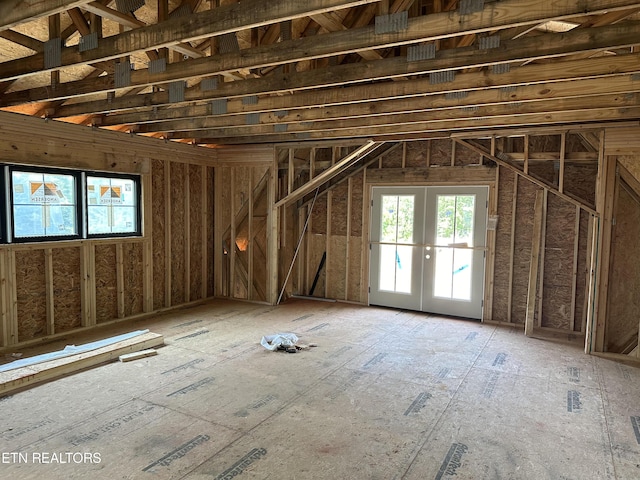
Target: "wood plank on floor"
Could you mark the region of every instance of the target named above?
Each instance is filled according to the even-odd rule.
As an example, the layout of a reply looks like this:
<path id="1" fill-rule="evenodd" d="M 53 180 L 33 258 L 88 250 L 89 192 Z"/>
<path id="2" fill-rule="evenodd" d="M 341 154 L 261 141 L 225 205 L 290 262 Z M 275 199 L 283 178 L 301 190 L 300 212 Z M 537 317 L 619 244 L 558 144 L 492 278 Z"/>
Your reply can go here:
<path id="1" fill-rule="evenodd" d="M 62 377 L 69 374 L 118 359 L 121 355 L 157 347 L 164 345 L 164 337 L 160 334 L 150 332 L 90 351 L 53 360 L 0 373 L 0 396 L 47 381 Z"/>

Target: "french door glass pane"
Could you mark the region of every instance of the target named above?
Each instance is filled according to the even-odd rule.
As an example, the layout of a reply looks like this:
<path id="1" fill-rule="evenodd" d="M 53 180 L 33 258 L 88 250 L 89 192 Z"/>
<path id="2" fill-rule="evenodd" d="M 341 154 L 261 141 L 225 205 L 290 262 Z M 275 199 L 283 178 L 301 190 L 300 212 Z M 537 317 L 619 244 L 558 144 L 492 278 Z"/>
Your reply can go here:
<path id="1" fill-rule="evenodd" d="M 433 296 L 461 300 L 471 300 L 471 288 L 473 251 L 465 248 L 455 248 L 455 246 L 473 247 L 474 243 L 473 235 L 474 225 L 475 195 L 437 195 L 436 242 L 439 246 L 436 250 L 433 289 Z"/>
<path id="2" fill-rule="evenodd" d="M 382 195 L 382 216 L 380 242 L 391 243 L 413 243 L 413 237 L 414 205 L 415 200 L 414 195 Z"/>
<path id="3" fill-rule="evenodd" d="M 413 247 L 400 245 L 380 245 L 379 290 L 384 291 L 411 294 Z"/>
<path id="4" fill-rule="evenodd" d="M 381 231 L 380 238 L 382 243 L 380 249 L 379 288 L 383 291 L 411 294 L 413 246 L 403 245 L 413 243 L 415 195 L 382 195 L 381 202 L 382 206 L 381 217 Z"/>

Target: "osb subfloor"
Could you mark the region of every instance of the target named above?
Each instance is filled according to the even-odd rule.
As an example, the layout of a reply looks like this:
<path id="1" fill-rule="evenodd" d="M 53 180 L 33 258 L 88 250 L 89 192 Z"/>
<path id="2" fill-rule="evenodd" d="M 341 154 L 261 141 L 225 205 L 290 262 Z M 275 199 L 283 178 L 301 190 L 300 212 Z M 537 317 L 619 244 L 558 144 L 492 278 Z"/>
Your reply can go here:
<path id="1" fill-rule="evenodd" d="M 233 479 L 447 479 L 640 479 L 640 369 L 583 354 L 578 347 L 523 336 L 522 331 L 417 313 L 295 299 L 277 308 L 244 303 L 220 302 L 134 324 L 165 335 L 167 345 L 156 356 L 125 363 L 111 363 L 0 399 L 0 478 L 23 479 Z M 257 345 L 262 335 L 289 331 L 297 333 L 303 343 L 314 342 L 319 347 L 293 354 L 268 351 Z"/>

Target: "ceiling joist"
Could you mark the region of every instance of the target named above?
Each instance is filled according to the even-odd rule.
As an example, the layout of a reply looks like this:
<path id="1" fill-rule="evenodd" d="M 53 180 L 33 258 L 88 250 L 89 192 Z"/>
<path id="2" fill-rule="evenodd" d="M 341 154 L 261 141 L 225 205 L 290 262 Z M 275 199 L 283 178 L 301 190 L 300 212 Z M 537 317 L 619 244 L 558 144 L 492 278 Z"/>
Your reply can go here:
<path id="1" fill-rule="evenodd" d="M 28 16 L 9 26 L 0 24 L 0 108 L 193 144 L 274 143 L 290 141 L 373 138 L 380 140 L 451 136 L 492 129 L 628 120 L 636 118 L 640 92 L 640 3 L 627 0 L 540 2 L 517 0 L 479 2 L 474 12 L 455 0 L 346 0 L 209 1 L 192 0 L 148 2 L 132 13 L 118 12 L 111 0 L 87 2 L 0 2 L 0 12 L 8 5 L 28 11 Z M 61 38 L 60 60 L 44 66 L 45 40 Z M 95 34 L 98 43 L 79 51 L 77 40 Z M 123 62 L 131 68 L 123 72 Z"/>

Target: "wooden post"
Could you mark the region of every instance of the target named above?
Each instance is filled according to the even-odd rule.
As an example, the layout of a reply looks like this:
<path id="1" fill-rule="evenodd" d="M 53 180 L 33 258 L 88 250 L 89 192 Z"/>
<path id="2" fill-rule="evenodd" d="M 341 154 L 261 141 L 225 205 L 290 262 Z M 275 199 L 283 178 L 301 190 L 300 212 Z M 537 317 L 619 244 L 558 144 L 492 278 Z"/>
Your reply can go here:
<path id="1" fill-rule="evenodd" d="M 253 298 L 254 282 L 254 241 L 253 237 L 254 209 L 254 168 L 251 168 L 249 177 L 248 198 L 248 217 L 247 221 L 248 229 L 247 262 L 248 263 L 247 282 L 248 286 L 247 299 L 252 300 Z"/>
<path id="2" fill-rule="evenodd" d="M 208 268 L 209 264 L 210 253 L 208 250 L 208 234 L 211 223 L 210 218 L 209 203 L 210 187 L 207 180 L 208 178 L 208 167 L 203 165 L 201 169 L 202 211 L 201 221 L 202 227 L 201 238 L 202 248 L 201 271 L 202 280 L 201 287 L 201 291 L 200 295 L 202 299 L 207 298 L 209 272 Z"/>
<path id="3" fill-rule="evenodd" d="M 49 31 L 49 41 L 61 37 L 61 21 L 60 14 L 58 13 L 48 17 Z M 52 70 L 50 73 L 51 86 L 54 91 L 60 82 L 60 70 Z"/>
<path id="4" fill-rule="evenodd" d="M 124 276 L 124 263 L 123 244 L 119 242 L 116 246 L 116 281 L 117 303 L 117 312 L 118 318 L 125 318 L 125 299 Z"/>
<path id="5" fill-rule="evenodd" d="M 576 297 L 577 290 L 578 268 L 579 241 L 580 231 L 580 223 L 581 209 L 576 206 L 576 216 L 574 226 L 574 235 L 573 256 L 572 279 L 571 309 L 570 314 L 570 327 L 571 331 L 575 331 L 575 319 Z"/>
<path id="6" fill-rule="evenodd" d="M 45 278 L 46 300 L 46 314 L 47 324 L 46 331 L 47 335 L 52 335 L 55 333 L 54 302 L 53 270 L 52 249 L 48 248 L 44 250 L 45 266 Z"/>
<path id="7" fill-rule="evenodd" d="M 514 182 L 512 202 L 512 209 L 510 247 L 509 276 L 507 304 L 507 320 L 510 324 L 512 321 L 512 300 L 513 286 L 514 264 L 515 238 L 516 215 L 517 211 L 517 205 L 518 175 L 514 173 Z"/>
<path id="8" fill-rule="evenodd" d="M 594 229 L 595 217 L 590 214 L 588 218 L 587 236 L 586 234 L 587 242 L 586 263 L 584 273 L 586 291 L 584 296 L 583 307 L 583 314 L 581 319 L 580 332 L 586 333 L 587 320 L 589 317 L 592 293 L 591 289 L 593 285 L 595 268 L 593 255 L 594 249 Z"/>
<path id="9" fill-rule="evenodd" d="M 429 168 L 431 164 L 431 145 L 432 141 L 429 139 L 427 140 L 426 141 L 427 145 L 426 152 L 426 167 Z"/>
<path id="10" fill-rule="evenodd" d="M 18 343 L 19 339 L 18 322 L 17 296 L 16 273 L 15 251 L 12 249 L 8 251 L 6 261 L 7 259 L 7 275 L 5 276 L 7 284 L 7 302 L 9 313 L 8 317 L 9 317 L 7 332 L 7 345 Z"/>
<path id="11" fill-rule="evenodd" d="M 301 237 L 307 233 L 304 230 L 306 207 L 298 208 L 298 218 L 297 222 L 298 228 L 298 238 L 300 238 L 300 250 L 296 259 L 297 263 L 297 279 L 296 283 L 297 289 L 296 289 L 299 294 L 304 295 L 305 275 L 305 266 L 306 260 L 305 255 L 305 240 Z"/>
<path id="12" fill-rule="evenodd" d="M 222 210 L 224 207 L 223 200 L 221 195 L 222 175 L 221 171 L 223 167 L 216 167 L 214 170 L 214 213 L 213 211 L 214 219 L 214 296 L 222 296 L 224 291 L 223 284 L 223 277 L 222 272 L 224 256 L 223 249 L 223 240 L 222 236 L 224 231 L 221 227 L 222 217 Z"/>
<path id="13" fill-rule="evenodd" d="M 403 169 L 406 168 L 407 147 L 407 142 L 403 142 L 402 145 L 402 161 L 401 165 Z"/>
<path id="14" fill-rule="evenodd" d="M 144 237 L 143 250 L 143 266 L 144 270 L 143 277 L 143 311 L 147 313 L 154 310 L 153 269 L 153 238 L 152 231 L 153 227 L 152 214 L 153 203 L 152 200 L 152 179 L 150 174 L 144 174 L 142 177 L 143 218 L 142 232 Z"/>
<path id="15" fill-rule="evenodd" d="M 294 182 L 294 174 L 295 166 L 294 162 L 295 156 L 295 152 L 294 148 L 289 148 L 288 153 L 288 158 L 287 181 L 287 194 L 291 194 L 293 190 Z"/>
<path id="16" fill-rule="evenodd" d="M 564 131 L 561 135 L 560 155 L 559 166 L 559 171 L 558 190 L 560 193 L 564 193 L 564 172 L 565 168 L 566 146 L 566 134 Z"/>
<path id="17" fill-rule="evenodd" d="M 80 248 L 81 289 L 81 302 L 82 308 L 81 323 L 83 327 L 92 326 L 96 325 L 95 304 L 95 252 L 93 244 L 83 243 Z"/>
<path id="18" fill-rule="evenodd" d="M 483 321 L 492 320 L 494 288 L 495 260 L 496 230 L 487 230 L 487 239 L 485 265 L 485 289 L 484 300 Z M 498 201 L 499 175 L 501 169 L 495 168 L 495 183 L 489 186 L 489 206 L 488 213 L 489 217 L 497 215 Z"/>
<path id="19" fill-rule="evenodd" d="M 189 303 L 191 296 L 191 270 L 190 266 L 191 248 L 190 244 L 191 240 L 190 209 L 190 171 L 189 164 L 185 164 L 184 169 L 185 170 L 183 191 L 184 199 L 183 209 L 184 227 L 183 235 L 184 237 L 184 272 L 183 280 L 184 284 L 183 288 L 184 296 L 184 302 Z"/>
<path id="20" fill-rule="evenodd" d="M 172 302 L 172 279 L 171 270 L 172 270 L 171 233 L 171 162 L 165 160 L 164 167 L 164 188 L 165 196 L 164 200 L 165 204 L 165 221 L 164 223 L 165 229 L 165 307 L 171 306 Z"/>
<path id="21" fill-rule="evenodd" d="M 604 141 L 601 140 L 602 166 L 597 179 L 596 207 L 601 216 L 597 257 L 596 261 L 598 266 L 595 289 L 596 295 L 595 311 L 592 328 L 592 351 L 599 352 L 604 352 L 609 276 L 614 200 L 614 194 L 616 179 L 616 167 L 617 159 L 613 156 L 604 156 L 603 147 Z"/>
<path id="22" fill-rule="evenodd" d="M 235 196 L 235 169 L 230 167 L 230 195 L 229 204 L 231 224 L 230 225 L 230 235 L 229 250 L 228 254 L 230 259 L 229 294 L 229 298 L 235 298 L 235 289 L 236 273 L 235 269 L 236 261 L 236 228 L 235 219 L 236 215 Z"/>
<path id="23" fill-rule="evenodd" d="M 15 282 L 14 278 L 15 270 L 15 259 L 13 271 L 11 265 L 12 261 L 11 259 L 15 255 L 11 248 L 0 250 L 0 278 L 7 279 L 6 281 L 0 282 L 0 300 L 2 303 L 2 328 L 0 335 L 2 342 L 2 346 L 11 345 L 18 342 L 18 329 L 17 308 L 14 308 L 15 290 Z"/>
<path id="24" fill-rule="evenodd" d="M 547 207 L 548 205 L 548 190 L 544 189 L 543 192 L 543 206 L 542 221 L 540 247 L 539 274 L 538 272 L 538 313 L 536 325 L 540 327 L 542 324 L 543 300 L 544 290 L 544 272 L 545 266 L 546 232 Z"/>
<path id="25" fill-rule="evenodd" d="M 278 227 L 279 223 L 279 207 L 275 206 L 276 187 L 277 175 L 277 165 L 271 167 L 268 188 L 268 199 L 267 203 L 270 207 L 267 219 L 267 276 L 268 280 L 267 285 L 267 301 L 272 305 L 277 304 L 278 294 L 278 269 L 279 263 L 278 259 L 279 231 Z"/>
<path id="26" fill-rule="evenodd" d="M 542 232 L 543 206 L 543 201 L 544 195 L 542 190 L 538 190 L 536 194 L 534 210 L 534 218 L 533 229 L 529 279 L 528 284 L 527 303 L 525 325 L 525 335 L 531 336 L 533 332 L 536 301 L 536 293 L 538 273 L 540 248 Z"/>
<path id="27" fill-rule="evenodd" d="M 451 151 L 450 166 L 453 167 L 455 166 L 456 150 L 456 142 L 452 140 L 451 143 Z"/>
<path id="28" fill-rule="evenodd" d="M 528 175 L 529 173 L 529 136 L 525 134 L 524 139 L 524 155 L 523 172 Z"/>
<path id="29" fill-rule="evenodd" d="M 360 301 L 368 305 L 369 303 L 369 282 L 370 260 L 369 249 L 370 227 L 370 218 L 369 220 L 370 210 L 371 194 L 370 189 L 367 185 L 367 169 L 365 168 L 363 172 L 363 178 L 362 182 L 363 188 L 362 227 L 361 270 L 361 294 Z"/>
<path id="30" fill-rule="evenodd" d="M 332 230 L 331 226 L 332 218 L 332 206 L 333 190 L 327 192 L 326 226 L 325 250 L 326 254 L 325 273 L 324 297 L 329 298 L 330 273 L 332 273 L 330 261 L 332 255 L 331 246 L 331 240 Z"/>
<path id="31" fill-rule="evenodd" d="M 304 293 L 306 294 L 310 290 L 312 279 L 311 281 L 310 275 L 312 274 L 310 265 L 312 248 L 311 242 L 312 236 L 312 228 L 313 220 L 310 209 L 310 205 L 306 205 L 306 215 L 308 218 L 308 225 L 306 235 L 306 245 L 305 276 Z"/>
<path id="32" fill-rule="evenodd" d="M 352 203 L 352 198 L 353 180 L 351 176 L 347 181 L 347 220 L 346 225 L 345 270 L 345 279 L 344 286 L 345 284 L 344 300 L 348 300 L 350 263 L 350 249 L 351 225 Z M 404 166 L 404 161 L 406 153 L 406 143 L 405 141 L 403 153 L 403 168 Z"/>
<path id="33" fill-rule="evenodd" d="M 316 148 L 312 146 L 310 153 L 310 167 L 309 180 L 313 179 L 315 175 L 315 168 Z"/>

